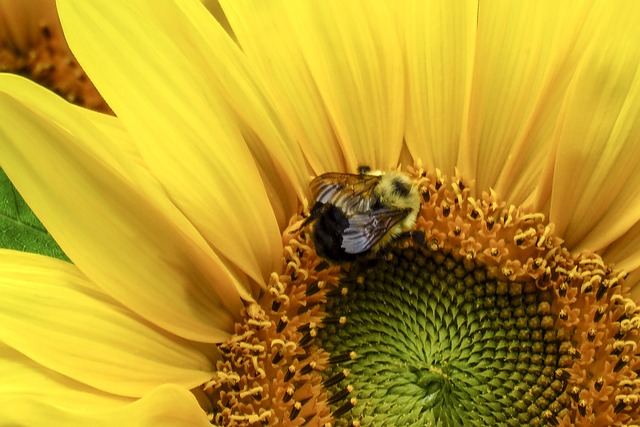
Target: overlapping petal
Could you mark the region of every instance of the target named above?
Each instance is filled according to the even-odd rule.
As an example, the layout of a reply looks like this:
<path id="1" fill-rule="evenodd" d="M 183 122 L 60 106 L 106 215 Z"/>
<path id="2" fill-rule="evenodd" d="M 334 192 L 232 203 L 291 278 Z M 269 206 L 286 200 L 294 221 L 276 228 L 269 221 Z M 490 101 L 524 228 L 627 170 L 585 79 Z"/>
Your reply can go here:
<path id="1" fill-rule="evenodd" d="M 399 9 L 399 27 L 404 33 L 408 78 L 406 140 L 413 157 L 423 159 L 427 166 L 442 168 L 450 174 L 457 165 L 462 174 L 476 180 L 477 188 L 493 188 L 510 202 L 531 204 L 548 215 L 572 250 L 602 250 L 613 243 L 638 222 L 637 191 L 640 172 L 635 159 L 639 158 L 637 96 L 638 49 L 633 41 L 639 39 L 638 26 L 633 24 L 638 13 L 636 2 L 622 2 L 615 8 L 605 2 L 566 4 L 550 1 L 523 3 L 487 3 L 475 10 L 474 3 L 452 4 L 409 2 Z M 630 259 L 640 257 L 634 252 L 626 254 L 624 264 L 630 266 L 639 263 Z M 410 25 L 414 22 L 425 23 L 430 19 L 436 21 L 429 25 Z M 477 29 L 470 23 L 477 19 Z M 442 85 L 442 78 L 451 80 Z"/>
<path id="2" fill-rule="evenodd" d="M 339 170 L 353 171 L 362 164 L 380 168 L 388 168 L 396 164 L 399 157 L 403 135 L 404 117 L 404 75 L 401 52 L 391 9 L 381 2 L 281 2 L 277 4 L 260 2 L 230 2 L 221 2 L 240 43 L 259 71 L 270 75 L 274 96 L 289 116 L 293 134 L 303 147 L 311 165 L 316 173 Z"/>
<path id="3" fill-rule="evenodd" d="M 164 385 L 155 389 L 144 397 L 130 404 L 116 408 L 97 408 L 93 406 L 77 406 L 70 409 L 68 405 L 59 405 L 53 400 L 49 400 L 49 393 L 41 396 L 0 395 L 0 415 L 3 425 L 22 425 L 26 426 L 45 425 L 53 427 L 73 427 L 98 426 L 111 427 L 116 426 L 157 427 L 194 427 L 199 426 L 206 427 L 211 425 L 206 416 L 192 395 L 187 391 L 175 385 Z M 70 392 L 62 395 L 71 398 Z M 77 403 L 70 399 L 69 403 Z"/>
<path id="4" fill-rule="evenodd" d="M 222 27 L 212 23 L 211 18 L 197 2 L 177 2 L 177 6 L 201 38 L 199 42 L 207 60 L 207 75 L 216 95 L 225 101 L 236 117 L 236 121 L 261 173 L 265 186 L 277 186 L 279 200 L 284 204 L 304 195 L 310 172 L 299 145 L 291 142 L 296 139 L 290 133 L 286 125 L 287 118 L 283 113 L 280 105 L 271 98 L 266 76 L 258 71 L 252 63 L 247 60 L 246 54 L 236 43 L 235 34 L 228 34 L 232 31 L 217 1 L 215 9 Z M 163 22 L 171 24 L 173 16 L 169 14 Z M 272 199 L 273 209 L 278 210 L 276 200 Z M 295 210 L 288 210 L 288 216 Z"/>
<path id="5" fill-rule="evenodd" d="M 627 284 L 631 287 L 631 294 L 634 301 L 640 301 L 640 244 L 640 223 L 637 223 L 632 227 L 623 235 L 617 239 L 603 251 L 603 258 L 610 262 L 616 267 L 630 273 L 626 279 Z"/>
<path id="6" fill-rule="evenodd" d="M 271 199 L 274 210 L 278 209 L 278 201 L 287 208 L 286 213 L 287 217 L 297 211 L 296 196 L 301 197 L 305 194 L 310 171 L 299 146 L 285 124 L 287 118 L 281 110 L 281 106 L 270 97 L 266 77 L 261 73 L 247 60 L 245 52 L 238 48 L 235 37 L 230 38 L 225 20 L 222 27 L 213 23 L 209 14 L 205 12 L 198 2 L 176 2 L 179 9 L 200 36 L 199 42 L 208 65 L 206 77 L 211 79 L 209 85 L 214 88 L 213 94 L 226 102 L 235 115 L 236 122 L 240 129 L 267 186 L 267 193 Z M 168 13 L 163 21 L 165 25 L 173 26 L 174 14 Z M 276 194 L 269 194 L 269 186 L 276 188 Z M 294 203 L 293 207 L 286 204 Z"/>
<path id="7" fill-rule="evenodd" d="M 280 260 L 279 227 L 251 151 L 265 148 L 247 146 L 246 140 L 277 144 L 276 138 L 282 139 L 264 97 L 243 66 L 238 48 L 200 3 L 164 1 L 149 7 L 139 3 L 126 2 L 125 8 L 115 2 L 103 5 L 72 1 L 59 2 L 61 17 L 70 46 L 95 84 L 131 133 L 143 156 L 174 202 L 222 257 L 257 283 L 262 283 Z M 285 174 L 305 175 L 297 165 L 294 147 L 284 147 L 267 152 L 272 159 L 282 160 L 275 169 Z M 301 178 L 289 178 L 287 183 L 290 196 L 296 197 L 291 188 L 300 187 Z M 265 161 L 266 177 L 273 168 L 263 151 L 254 157 Z M 85 25 L 100 29 L 86 34 Z"/>
<path id="8" fill-rule="evenodd" d="M 267 90 L 277 106 L 285 126 L 290 129 L 290 133 L 303 148 L 307 160 L 316 174 L 329 170 L 347 170 L 343 153 L 332 127 L 331 120 L 322 100 L 322 96 L 306 63 L 302 48 L 296 37 L 291 37 L 292 31 L 291 24 L 279 14 L 277 18 L 273 17 L 270 4 L 265 2 L 231 2 L 224 2 L 225 16 L 229 18 L 233 26 L 233 30 L 254 71 L 264 76 Z M 256 32 L 265 36 L 255 37 Z"/>
<path id="9" fill-rule="evenodd" d="M 463 174 L 476 178 L 477 188 L 493 188 L 510 202 L 521 203 L 532 193 L 539 179 L 543 164 L 551 146 L 551 138 L 565 91 L 587 39 L 592 28 L 585 28 L 583 21 L 591 11 L 591 2 L 567 3 L 542 0 L 533 2 L 491 2 L 479 4 L 477 30 L 470 101 L 457 164 Z"/>
<path id="10" fill-rule="evenodd" d="M 568 91 L 554 137 L 557 148 L 549 165 L 546 185 L 550 187 L 550 220 L 555 223 L 559 234 L 573 250 L 601 250 L 626 234 L 640 219 L 640 169 L 639 165 L 640 153 L 640 46 L 634 41 L 640 39 L 640 28 L 637 24 L 640 8 L 637 3 L 627 3 L 628 9 L 625 13 L 605 7 L 591 19 L 607 25 L 599 28 L 589 22 L 584 24 L 597 31 L 591 44 L 586 50 Z"/>
<path id="11" fill-rule="evenodd" d="M 398 30 L 402 34 L 404 43 L 403 49 L 407 76 L 405 140 L 413 158 L 421 160 L 426 167 L 438 168 L 450 176 L 454 173 L 467 119 L 466 111 L 469 107 L 477 33 L 478 5 L 476 1 L 453 2 L 437 1 L 433 2 L 412 1 L 400 3 L 398 10 Z"/>
<path id="12" fill-rule="evenodd" d="M 44 367 L 102 391 L 123 396 L 141 397 L 159 385 L 168 382 L 190 389 L 206 381 L 214 373 L 213 362 L 187 341 L 164 331 L 142 319 L 116 302 L 93 284 L 72 264 L 38 255 L 6 250 L 0 250 L 0 326 L 0 341 L 19 351 Z"/>
<path id="13" fill-rule="evenodd" d="M 136 399 L 128 397 L 112 394 L 99 390 L 77 381 L 65 375 L 45 367 L 5 344 L 0 343 L 0 388 L 0 420 L 15 419 L 19 416 L 25 416 L 18 412 L 10 405 L 5 405 L 5 401 L 34 400 L 71 411 L 77 408 L 81 408 L 85 411 L 101 411 L 112 410 L 131 403 Z"/>
<path id="14" fill-rule="evenodd" d="M 83 272 L 116 299 L 153 323 L 181 336 L 203 342 L 221 340 L 227 335 L 241 306 L 237 283 L 190 224 L 166 197 L 160 202 L 160 188 L 140 173 L 143 169 L 117 150 L 120 144 L 112 145 L 105 134 L 84 115 L 77 114 L 77 109 L 54 95 L 19 77 L 4 75 L 0 80 L 0 86 L 13 94 L 0 93 L 0 143 L 2 147 L 2 165 L 21 193 L 66 253 Z M 136 186 L 131 184 L 132 178 L 141 176 Z"/>

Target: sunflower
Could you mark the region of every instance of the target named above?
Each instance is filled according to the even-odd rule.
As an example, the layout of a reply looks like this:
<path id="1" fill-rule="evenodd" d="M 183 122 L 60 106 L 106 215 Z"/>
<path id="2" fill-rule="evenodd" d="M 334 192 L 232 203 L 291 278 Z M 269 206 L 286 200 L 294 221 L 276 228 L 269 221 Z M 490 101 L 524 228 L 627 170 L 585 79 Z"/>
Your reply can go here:
<path id="1" fill-rule="evenodd" d="M 381 2 L 221 2 L 224 17 L 216 20 L 199 1 L 112 1 L 108 3 L 62 0 L 57 3 L 65 36 L 75 56 L 117 117 L 81 109 L 21 77 L 0 75 L 2 167 L 73 263 L 10 250 L 0 251 L 0 334 L 2 365 L 0 417 L 6 424 L 287 426 L 630 425 L 640 424 L 638 269 L 638 115 L 640 8 L 633 2 L 560 4 L 556 2 L 405 2 L 393 7 Z M 421 206 L 411 233 L 394 240 L 379 251 L 342 264 L 319 257 L 309 222 L 309 179 L 326 172 L 353 173 L 362 165 L 406 175 L 420 195 Z"/>

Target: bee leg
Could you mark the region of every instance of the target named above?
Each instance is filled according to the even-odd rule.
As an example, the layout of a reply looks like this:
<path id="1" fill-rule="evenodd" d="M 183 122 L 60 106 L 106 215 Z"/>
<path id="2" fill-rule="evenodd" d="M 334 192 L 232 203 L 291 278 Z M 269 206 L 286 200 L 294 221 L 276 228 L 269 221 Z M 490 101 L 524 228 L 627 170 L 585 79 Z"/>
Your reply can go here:
<path id="1" fill-rule="evenodd" d="M 426 235 L 424 231 L 420 230 L 415 230 L 409 232 L 414 243 L 420 246 L 424 246 L 426 243 Z"/>
<path id="2" fill-rule="evenodd" d="M 387 256 L 387 252 L 386 248 L 384 248 L 379 251 L 375 253 L 369 253 L 363 256 L 356 258 L 354 262 L 357 263 L 358 267 L 361 270 L 372 269 Z"/>
<path id="3" fill-rule="evenodd" d="M 359 258 L 368 262 L 367 266 L 372 263 L 375 263 L 387 257 L 393 247 L 392 243 L 396 244 L 410 241 L 415 245 L 420 246 L 424 246 L 426 242 L 426 236 L 424 231 L 420 230 L 413 230 L 400 233 L 391 239 L 388 245 L 386 245 L 374 252 L 369 253 L 364 257 Z"/>
<path id="4" fill-rule="evenodd" d="M 371 171 L 371 167 L 370 166 L 362 165 L 357 168 L 357 170 L 359 175 L 364 175 Z"/>
<path id="5" fill-rule="evenodd" d="M 415 244 L 421 246 L 425 244 L 426 240 L 426 236 L 424 231 L 420 230 L 414 230 L 410 231 L 406 231 L 399 234 L 392 239 L 392 242 L 399 243 L 410 240 Z"/>
<path id="6" fill-rule="evenodd" d="M 317 272 L 319 272 L 326 269 L 330 267 L 332 265 L 327 261 L 323 260 L 315 266 L 314 269 Z"/>
<path id="7" fill-rule="evenodd" d="M 292 233 L 296 233 L 320 217 L 326 209 L 326 204 L 318 202 L 313 205 L 308 216 L 303 220 L 301 225 L 297 229 L 292 231 Z"/>

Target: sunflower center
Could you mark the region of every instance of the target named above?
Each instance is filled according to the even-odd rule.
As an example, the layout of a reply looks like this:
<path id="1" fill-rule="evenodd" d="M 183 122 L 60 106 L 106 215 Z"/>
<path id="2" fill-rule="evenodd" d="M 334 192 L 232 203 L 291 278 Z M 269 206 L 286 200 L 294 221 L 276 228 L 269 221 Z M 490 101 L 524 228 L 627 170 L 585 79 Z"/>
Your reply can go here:
<path id="1" fill-rule="evenodd" d="M 354 264 L 341 282 L 346 291 L 327 302 L 327 316 L 347 318 L 344 326 L 327 325 L 318 335 L 319 344 L 331 353 L 342 354 L 352 351 L 358 355 L 355 359 L 332 367 L 325 375 L 332 376 L 346 368 L 350 371 L 349 382 L 353 389 L 348 398 L 357 400 L 348 417 L 336 424 L 347 426 L 357 419 L 360 425 L 445 426 L 484 425 L 543 425 L 556 416 L 562 406 L 556 402 L 566 387 L 561 352 L 563 341 L 555 333 L 556 317 L 551 311 L 553 296 L 550 291 L 541 291 L 532 283 L 511 282 L 488 277 L 486 269 L 440 250 L 432 251 L 417 244 L 405 248 L 393 247 L 384 259 Z M 340 394 L 342 384 L 330 391 L 335 395 Z"/>
<path id="2" fill-rule="evenodd" d="M 422 197 L 421 207 L 411 237 L 393 240 L 377 252 L 335 265 L 317 254 L 312 232 L 297 215 L 283 236 L 284 257 L 281 271 L 274 272 L 259 300 L 243 309 L 245 321 L 236 325 L 235 334 L 219 347 L 221 356 L 215 376 L 198 390 L 206 396 L 203 406 L 217 426 L 375 426 L 609 426 L 640 425 L 640 355 L 637 344 L 640 333 L 640 311 L 624 284 L 625 273 L 611 268 L 595 253 L 570 254 L 542 215 L 502 202 L 491 192 L 473 198 L 470 187 L 459 178 L 449 179 L 417 169 L 412 176 Z"/>

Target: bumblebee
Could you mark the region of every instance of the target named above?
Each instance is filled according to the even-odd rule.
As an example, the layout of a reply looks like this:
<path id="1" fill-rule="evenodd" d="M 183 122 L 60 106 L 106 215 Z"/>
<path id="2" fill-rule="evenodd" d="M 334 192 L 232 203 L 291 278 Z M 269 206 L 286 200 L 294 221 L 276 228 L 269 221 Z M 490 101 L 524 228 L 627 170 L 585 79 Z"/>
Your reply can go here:
<path id="1" fill-rule="evenodd" d="M 318 255 L 334 262 L 342 262 L 355 260 L 357 256 L 374 254 L 398 236 L 410 230 L 415 224 L 421 204 L 421 199 L 418 189 L 409 177 L 399 172 L 372 171 L 367 167 L 360 167 L 357 174 L 337 173 L 325 173 L 312 180 L 310 184 L 310 190 L 313 201 L 309 216 L 303 221 L 303 227 L 313 222 L 312 238 Z"/>

